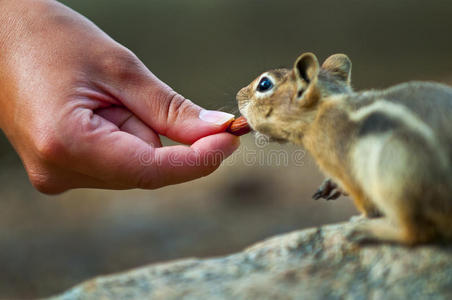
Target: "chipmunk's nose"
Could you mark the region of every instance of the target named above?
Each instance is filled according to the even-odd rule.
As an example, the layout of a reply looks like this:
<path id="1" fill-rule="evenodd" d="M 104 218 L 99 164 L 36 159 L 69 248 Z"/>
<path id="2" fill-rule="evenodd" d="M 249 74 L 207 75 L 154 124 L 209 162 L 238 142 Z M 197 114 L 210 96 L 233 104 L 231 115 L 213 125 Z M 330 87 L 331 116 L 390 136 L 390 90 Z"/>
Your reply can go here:
<path id="1" fill-rule="evenodd" d="M 249 100 L 248 89 L 248 87 L 243 87 L 245 88 L 240 89 L 236 95 L 236 99 L 238 102 L 242 101 Z"/>

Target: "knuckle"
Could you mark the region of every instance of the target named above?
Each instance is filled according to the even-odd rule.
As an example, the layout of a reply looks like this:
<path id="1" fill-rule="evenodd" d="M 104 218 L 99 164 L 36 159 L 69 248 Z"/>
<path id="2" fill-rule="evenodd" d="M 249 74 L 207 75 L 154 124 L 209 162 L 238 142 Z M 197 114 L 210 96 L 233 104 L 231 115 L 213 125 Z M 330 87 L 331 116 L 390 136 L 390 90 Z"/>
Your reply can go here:
<path id="1" fill-rule="evenodd" d="M 154 181 L 149 179 L 150 178 L 143 177 L 139 179 L 137 185 L 136 183 L 136 187 L 140 189 L 144 189 L 149 190 L 156 189 L 159 187 Z"/>
<path id="2" fill-rule="evenodd" d="M 101 69 L 110 76 L 117 79 L 121 80 L 125 80 L 138 79 L 143 66 L 141 62 L 135 54 L 126 48 L 122 47 L 118 47 L 111 50 L 105 51 L 100 54 L 98 58 L 99 64 Z"/>
<path id="3" fill-rule="evenodd" d="M 166 95 L 164 101 L 162 101 L 162 108 L 161 114 L 163 115 L 163 119 L 166 119 L 167 121 L 166 127 L 168 128 L 184 115 L 188 111 L 192 104 L 192 102 L 179 94 L 173 91 L 172 91 Z"/>
<path id="4" fill-rule="evenodd" d="M 55 135 L 49 134 L 45 134 L 37 138 L 35 142 L 35 151 L 38 157 L 41 161 L 48 162 L 54 162 L 58 160 L 62 153 L 64 148 L 62 142 Z"/>
<path id="5" fill-rule="evenodd" d="M 204 177 L 209 175 L 213 173 L 219 167 L 221 162 L 215 161 L 209 161 L 209 163 L 205 165 L 205 166 L 201 171 L 201 177 Z"/>
<path id="6" fill-rule="evenodd" d="M 154 174 L 151 175 L 146 173 L 147 174 L 141 174 L 137 177 L 137 181 L 135 185 L 137 188 L 142 189 L 146 189 L 151 190 L 156 189 L 165 185 L 166 184 L 162 184 L 156 179 L 159 177 Z M 154 168 L 157 169 L 159 168 Z"/>
<path id="7" fill-rule="evenodd" d="M 169 98 L 167 106 L 167 110 L 168 110 L 167 114 L 170 118 L 175 119 L 177 119 L 178 115 L 179 115 L 181 110 L 184 106 L 187 100 L 182 96 L 176 93 L 173 93 Z M 169 121 L 173 121 L 175 120 L 171 120 Z"/>
<path id="8" fill-rule="evenodd" d="M 54 182 L 54 178 L 47 172 L 40 172 L 33 169 L 29 169 L 31 170 L 28 170 L 28 175 L 31 183 L 35 189 L 42 193 L 51 195 L 60 193 L 64 190 L 58 189 Z"/>
<path id="9" fill-rule="evenodd" d="M 205 177 L 213 173 L 217 168 L 217 166 L 208 166 L 210 167 L 206 167 L 201 171 L 200 176 L 201 177 Z"/>
<path id="10" fill-rule="evenodd" d="M 130 186 L 143 189 L 153 189 L 157 188 L 157 182 L 160 177 L 161 179 L 160 169 L 161 163 L 159 159 L 156 155 L 156 149 L 152 147 L 147 148 L 139 151 L 137 154 L 138 159 L 137 166 L 132 173 L 132 175 L 127 177 L 129 181 L 128 183 Z"/>

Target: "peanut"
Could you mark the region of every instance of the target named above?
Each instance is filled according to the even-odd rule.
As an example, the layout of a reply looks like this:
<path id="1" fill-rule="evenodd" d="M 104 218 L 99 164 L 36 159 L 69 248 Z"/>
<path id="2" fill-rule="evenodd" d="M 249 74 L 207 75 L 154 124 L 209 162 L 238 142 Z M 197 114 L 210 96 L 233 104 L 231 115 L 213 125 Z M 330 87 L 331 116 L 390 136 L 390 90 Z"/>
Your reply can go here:
<path id="1" fill-rule="evenodd" d="M 251 130 L 251 129 L 245 117 L 241 116 L 232 121 L 226 131 L 234 135 L 239 136 L 249 133 Z"/>

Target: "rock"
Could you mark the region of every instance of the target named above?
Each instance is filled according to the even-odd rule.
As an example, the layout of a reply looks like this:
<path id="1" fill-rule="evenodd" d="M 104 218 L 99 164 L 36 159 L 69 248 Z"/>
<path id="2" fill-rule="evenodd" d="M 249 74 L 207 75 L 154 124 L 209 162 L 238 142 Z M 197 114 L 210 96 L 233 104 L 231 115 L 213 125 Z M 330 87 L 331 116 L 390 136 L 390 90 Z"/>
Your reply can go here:
<path id="1" fill-rule="evenodd" d="M 304 230 L 274 237 L 259 243 L 239 253 L 223 257 L 207 259 L 189 259 L 152 265 L 120 274 L 96 278 L 77 286 L 52 300 L 96 299 L 281 299 L 452 299 L 452 246 L 428 245 L 411 248 L 396 245 L 380 244 L 361 246 L 349 243 L 344 237 L 353 227 L 355 222 L 349 222 Z"/>

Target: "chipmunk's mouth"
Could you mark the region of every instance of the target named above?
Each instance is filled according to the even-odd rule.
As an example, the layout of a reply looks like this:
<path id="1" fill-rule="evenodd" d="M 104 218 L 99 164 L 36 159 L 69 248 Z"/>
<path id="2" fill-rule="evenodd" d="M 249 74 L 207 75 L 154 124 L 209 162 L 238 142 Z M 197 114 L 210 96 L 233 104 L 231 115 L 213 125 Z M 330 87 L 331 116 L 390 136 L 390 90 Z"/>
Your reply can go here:
<path id="1" fill-rule="evenodd" d="M 251 104 L 250 100 L 239 100 L 239 105 L 238 103 L 239 109 L 239 110 L 242 116 L 244 116 L 248 121 L 248 113 L 249 105 Z"/>

